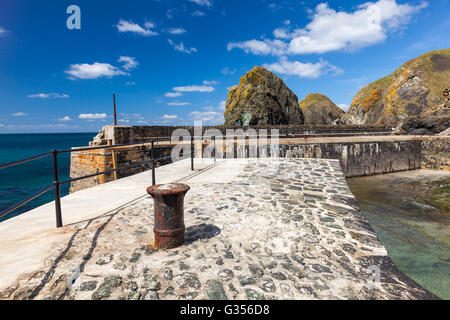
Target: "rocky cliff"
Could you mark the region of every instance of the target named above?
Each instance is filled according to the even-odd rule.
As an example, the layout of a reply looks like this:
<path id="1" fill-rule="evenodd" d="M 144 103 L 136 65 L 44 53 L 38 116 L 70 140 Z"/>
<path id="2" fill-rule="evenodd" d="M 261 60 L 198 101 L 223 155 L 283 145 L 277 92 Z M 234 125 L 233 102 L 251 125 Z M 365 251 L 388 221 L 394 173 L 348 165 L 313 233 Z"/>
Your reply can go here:
<path id="1" fill-rule="evenodd" d="M 422 118 L 435 117 L 446 117 L 449 105 L 445 103 L 443 93 L 450 83 L 450 48 L 432 51 L 407 62 L 388 76 L 365 86 L 355 96 L 349 110 L 342 118 L 343 122 L 349 124 L 375 124 L 395 126 L 409 117 L 418 116 Z"/>
<path id="2" fill-rule="evenodd" d="M 255 66 L 254 68 L 241 77 L 239 85 L 232 87 L 229 91 L 226 103 L 226 109 L 224 113 L 225 125 L 232 126 L 267 125 L 294 124 L 303 124 L 304 121 L 302 112 L 298 105 L 298 98 L 285 84 L 280 78 L 269 71 L 261 67 Z"/>
<path id="3" fill-rule="evenodd" d="M 306 95 L 308 96 L 298 104 L 301 109 L 304 117 L 305 124 L 322 124 L 331 125 L 345 113 L 326 96 L 318 93 Z"/>

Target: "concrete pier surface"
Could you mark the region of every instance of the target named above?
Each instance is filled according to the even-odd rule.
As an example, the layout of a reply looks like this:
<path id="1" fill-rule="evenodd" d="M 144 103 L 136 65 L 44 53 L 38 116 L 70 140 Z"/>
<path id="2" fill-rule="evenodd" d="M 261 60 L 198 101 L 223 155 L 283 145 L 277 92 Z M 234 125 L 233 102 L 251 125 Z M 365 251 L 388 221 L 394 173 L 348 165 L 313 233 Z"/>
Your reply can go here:
<path id="1" fill-rule="evenodd" d="M 151 171 L 146 172 L 76 192 L 62 198 L 63 228 L 56 230 L 54 204 L 50 203 L 0 223 L 0 298 L 5 299 L 303 299 L 432 299 L 436 297 L 402 274 L 388 258 L 386 250 L 359 209 L 357 202 L 348 187 L 338 160 L 322 159 L 233 159 L 227 160 L 195 159 L 195 172 L 190 172 L 190 159 L 156 168 L 156 183 L 180 182 L 188 184 L 191 188 L 185 199 L 186 240 L 183 246 L 169 250 L 153 250 L 153 201 L 146 193 L 146 189 L 151 183 Z"/>

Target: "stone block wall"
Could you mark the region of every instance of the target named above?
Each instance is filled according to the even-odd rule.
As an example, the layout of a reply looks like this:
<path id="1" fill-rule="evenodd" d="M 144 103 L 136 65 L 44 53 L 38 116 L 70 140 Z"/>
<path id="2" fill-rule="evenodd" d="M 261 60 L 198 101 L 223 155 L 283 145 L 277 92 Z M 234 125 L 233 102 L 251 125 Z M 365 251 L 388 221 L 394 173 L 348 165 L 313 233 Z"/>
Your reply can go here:
<path id="1" fill-rule="evenodd" d="M 109 170 L 113 168 L 112 155 L 111 151 L 108 149 L 100 149 L 96 150 L 71 152 L 70 177 L 74 178 Z M 114 178 L 111 173 L 72 182 L 71 185 L 70 192 L 73 192 L 110 181 Z"/>
<path id="2" fill-rule="evenodd" d="M 336 159 L 340 161 L 341 167 L 346 177 L 355 177 L 396 172 L 401 171 L 412 170 L 421 168 L 421 140 L 406 140 L 404 141 L 342 142 L 298 143 L 294 142 L 290 143 L 283 143 L 278 146 L 278 156 L 289 158 L 311 158 Z M 256 150 L 256 146 L 251 147 L 247 146 L 239 146 L 234 149 L 234 157 L 249 157 L 249 154 L 257 155 L 261 154 Z M 272 146 L 267 146 L 266 150 L 266 154 L 273 156 L 276 151 Z M 254 148 L 251 152 L 248 148 Z"/>
<path id="3" fill-rule="evenodd" d="M 450 171 L 450 137 L 424 137 L 422 140 L 422 168 L 424 169 L 439 170 Z"/>
<path id="4" fill-rule="evenodd" d="M 425 137 L 401 138 L 397 141 L 374 139 L 367 137 L 367 142 L 327 142 L 326 138 L 316 143 L 302 143 L 301 139 L 283 139 L 283 143 L 278 147 L 278 153 L 280 157 L 338 159 L 346 177 L 353 177 L 387 173 L 424 168 L 425 169 L 450 170 L 450 137 Z M 71 160 L 71 178 L 126 166 L 136 163 L 150 160 L 150 144 L 132 146 L 115 147 L 113 152 L 109 149 L 73 152 Z M 167 137 L 177 128 L 184 128 L 193 133 L 193 127 L 156 127 L 106 126 L 102 131 L 102 135 L 95 138 L 92 144 L 103 144 L 108 143 L 121 144 L 141 141 L 159 137 Z M 385 127 L 339 126 L 319 126 L 312 128 L 305 126 L 260 126 L 252 128 L 267 129 L 280 128 L 280 135 L 300 133 L 304 133 L 306 129 L 314 129 L 316 134 L 321 134 L 335 137 L 338 133 L 354 135 L 372 131 L 382 133 Z M 116 176 L 112 173 L 74 182 L 71 187 L 71 192 L 151 169 L 151 162 L 143 165 L 118 171 Z M 155 157 L 170 155 L 172 147 L 168 145 L 155 146 Z M 235 148 L 234 157 L 249 156 L 249 145 L 241 149 Z M 170 163 L 170 159 L 157 162 L 157 166 Z M 197 146 L 197 151 L 203 150 L 207 147 L 207 143 L 203 143 L 201 148 Z M 274 153 L 273 147 L 267 146 L 267 154 Z M 217 127 L 225 133 L 226 127 Z M 196 157 L 202 157 L 200 152 Z M 205 130 L 213 127 L 204 127 Z"/>
<path id="5" fill-rule="evenodd" d="M 80 190 L 100 184 L 115 180 L 151 169 L 152 165 L 150 161 L 151 158 L 150 153 L 152 148 L 148 145 L 141 145 L 125 147 L 72 152 L 70 170 L 70 177 L 74 178 L 128 166 L 141 162 L 148 162 L 144 164 L 118 170 L 116 174 L 110 173 L 97 176 L 72 182 L 70 190 L 71 193 Z M 155 146 L 154 154 L 156 158 L 163 157 L 169 155 L 172 148 L 168 146 Z M 168 159 L 160 160 L 155 162 L 156 167 L 172 162 Z"/>
<path id="6" fill-rule="evenodd" d="M 388 127 L 380 126 L 369 126 L 347 125 L 338 126 L 320 125 L 283 125 L 277 126 L 261 125 L 242 128 L 235 127 L 215 126 L 206 126 L 202 127 L 202 134 L 209 129 L 219 129 L 225 137 L 227 129 L 256 129 L 254 130 L 266 129 L 269 134 L 271 129 L 278 129 L 280 136 L 301 136 L 305 134 L 312 136 L 351 136 L 368 134 L 373 135 L 391 133 L 392 129 Z M 185 129 L 189 131 L 192 136 L 194 133 L 194 127 L 190 126 L 116 126 L 109 125 L 104 127 L 97 137 L 94 140 L 93 145 L 99 145 L 111 143 L 115 145 L 119 144 L 139 142 L 149 140 L 154 138 L 171 137 L 172 133 L 177 129 Z"/>
<path id="7" fill-rule="evenodd" d="M 281 152 L 280 156 L 291 158 L 313 158 L 336 159 L 340 160 L 341 167 L 346 177 L 354 177 L 381 174 L 409 170 L 420 169 L 421 165 L 421 142 L 417 140 L 410 140 L 406 141 L 397 141 L 393 142 L 389 141 L 354 143 L 331 143 L 309 144 L 285 145 L 280 146 Z"/>

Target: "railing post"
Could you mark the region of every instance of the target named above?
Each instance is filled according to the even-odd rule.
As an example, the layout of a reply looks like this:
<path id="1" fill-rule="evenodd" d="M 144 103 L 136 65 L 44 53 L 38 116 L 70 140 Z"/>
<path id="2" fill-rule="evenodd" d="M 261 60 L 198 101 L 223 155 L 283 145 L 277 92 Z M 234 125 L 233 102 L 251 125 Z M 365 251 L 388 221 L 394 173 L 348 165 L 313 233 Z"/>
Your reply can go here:
<path id="1" fill-rule="evenodd" d="M 154 146 L 154 140 L 152 140 L 151 143 L 151 152 L 152 168 L 152 185 L 154 185 L 156 184 L 155 177 L 155 167 Z"/>
<path id="2" fill-rule="evenodd" d="M 55 202 L 56 220 L 56 224 L 57 228 L 59 228 L 63 226 L 62 221 L 61 206 L 60 197 L 60 185 L 58 173 L 58 166 L 57 157 L 58 151 L 52 148 L 53 162 L 54 186 L 55 196 Z"/>
<path id="3" fill-rule="evenodd" d="M 194 142 L 194 138 L 195 137 L 191 136 L 191 171 L 194 171 L 194 155 L 195 151 Z"/>
<path id="4" fill-rule="evenodd" d="M 214 164 L 216 161 L 216 150 L 217 152 L 216 147 L 216 138 L 217 137 L 213 136 L 214 142 Z"/>

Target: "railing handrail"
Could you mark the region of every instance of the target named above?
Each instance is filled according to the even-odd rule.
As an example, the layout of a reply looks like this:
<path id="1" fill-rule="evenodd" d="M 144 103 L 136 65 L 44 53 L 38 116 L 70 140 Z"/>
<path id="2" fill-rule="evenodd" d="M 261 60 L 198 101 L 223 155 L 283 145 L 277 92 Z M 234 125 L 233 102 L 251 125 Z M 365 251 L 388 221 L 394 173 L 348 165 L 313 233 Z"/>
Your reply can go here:
<path id="1" fill-rule="evenodd" d="M 0 219 L 47 192 L 53 188 L 55 191 L 55 200 L 56 222 L 57 228 L 62 227 L 62 218 L 60 198 L 60 185 L 97 176 L 106 174 L 125 169 L 144 165 L 151 162 L 152 164 L 152 184 L 155 185 L 155 162 L 158 161 L 170 158 L 172 156 L 154 157 L 154 146 L 155 142 L 170 141 L 172 140 L 169 138 L 161 138 L 144 141 L 114 145 L 107 145 L 83 148 L 73 148 L 69 150 L 58 150 L 52 149 L 50 152 L 24 159 L 0 165 L 0 169 L 3 169 L 52 155 L 53 157 L 53 162 L 54 180 L 52 184 L 36 193 L 0 212 Z M 151 155 L 150 159 L 146 161 L 136 162 L 129 165 L 118 168 L 70 179 L 61 181 L 59 180 L 58 171 L 57 154 L 64 153 L 82 151 L 120 147 L 136 145 L 142 145 L 144 144 L 151 144 Z M 183 154 L 184 159 L 190 156 L 191 160 L 191 170 L 194 170 L 193 160 L 194 158 L 194 151 L 193 153 Z M 191 138 L 191 149 L 193 146 L 194 139 Z"/>
<path id="2" fill-rule="evenodd" d="M 48 156 L 52 154 L 52 152 L 48 152 L 40 155 L 34 156 L 24 159 L 0 165 L 0 169 L 2 169 L 13 166 L 18 165 L 24 163 L 42 158 Z"/>
<path id="3" fill-rule="evenodd" d="M 29 197 L 16 204 L 9 207 L 7 209 L 0 213 L 0 218 L 1 218 L 12 212 L 26 204 L 35 199 L 43 194 L 47 192 L 54 187 L 54 184 L 51 184 L 51 185 L 43 189 Z"/>

